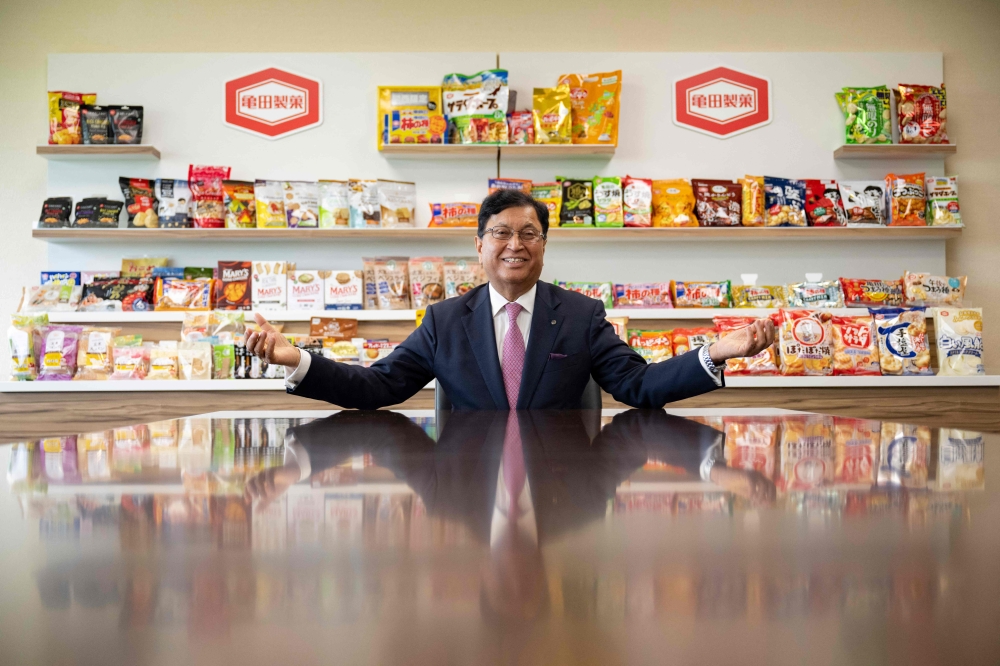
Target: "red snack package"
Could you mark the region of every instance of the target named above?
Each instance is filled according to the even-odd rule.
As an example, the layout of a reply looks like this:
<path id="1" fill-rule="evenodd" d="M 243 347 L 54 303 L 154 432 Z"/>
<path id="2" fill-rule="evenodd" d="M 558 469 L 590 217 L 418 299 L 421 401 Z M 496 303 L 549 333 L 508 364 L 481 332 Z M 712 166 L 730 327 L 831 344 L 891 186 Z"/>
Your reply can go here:
<path id="1" fill-rule="evenodd" d="M 940 143 L 945 144 L 949 143 L 946 128 L 947 105 L 945 86 L 938 87 L 922 85 L 900 84 L 895 92 L 900 143 Z"/>
<path id="2" fill-rule="evenodd" d="M 924 173 L 897 175 L 890 173 L 885 178 L 889 221 L 888 226 L 926 226 L 925 212 L 926 208 L 925 177 Z"/>
<path id="3" fill-rule="evenodd" d="M 529 145 L 535 143 L 533 114 L 531 111 L 516 111 L 508 114 L 508 132 L 510 144 L 521 145 Z"/>
<path id="4" fill-rule="evenodd" d="M 873 320 L 871 316 L 844 317 L 832 316 L 833 348 L 833 372 L 834 376 L 847 375 L 851 376 L 870 375 L 881 375 L 879 360 L 878 344 L 874 334 Z"/>
<path id="5" fill-rule="evenodd" d="M 805 209 L 809 226 L 844 226 L 847 220 L 847 216 L 840 197 L 840 190 L 835 180 L 806 180 L 806 196 Z"/>
<path id="6" fill-rule="evenodd" d="M 846 307 L 862 307 L 901 306 L 903 302 L 903 289 L 902 280 L 887 280 L 844 278 L 840 279 Z"/>
<path id="7" fill-rule="evenodd" d="M 778 375 L 777 354 L 777 346 L 773 345 L 752 357 L 727 359 L 725 373 L 728 376 L 749 375 Z M 721 339 L 752 324 L 756 319 L 749 317 L 714 317 L 713 321 Z"/>
<path id="8" fill-rule="evenodd" d="M 190 165 L 188 177 L 192 200 L 191 215 L 193 226 L 197 228 L 225 228 L 225 216 L 224 195 L 222 181 L 230 178 L 231 167 L 221 167 Z"/>
<path id="9" fill-rule="evenodd" d="M 648 179 L 626 176 L 623 180 L 624 224 L 627 227 L 650 227 L 652 223 L 652 180 Z"/>
<path id="10" fill-rule="evenodd" d="M 719 337 L 715 329 L 710 327 L 700 327 L 688 329 L 674 329 L 671 333 L 671 337 L 674 357 L 680 355 L 698 347 L 709 345 L 717 341 Z"/>
<path id="11" fill-rule="evenodd" d="M 814 310 L 787 310 L 780 310 L 782 322 L 779 330 L 780 350 L 780 366 L 781 374 L 787 376 L 826 376 L 832 374 L 833 350 L 830 313 Z"/>
<path id="12" fill-rule="evenodd" d="M 740 226 L 742 222 L 742 204 L 743 196 L 742 185 L 737 181 L 713 180 L 691 180 L 696 200 L 696 215 L 701 226 Z"/>

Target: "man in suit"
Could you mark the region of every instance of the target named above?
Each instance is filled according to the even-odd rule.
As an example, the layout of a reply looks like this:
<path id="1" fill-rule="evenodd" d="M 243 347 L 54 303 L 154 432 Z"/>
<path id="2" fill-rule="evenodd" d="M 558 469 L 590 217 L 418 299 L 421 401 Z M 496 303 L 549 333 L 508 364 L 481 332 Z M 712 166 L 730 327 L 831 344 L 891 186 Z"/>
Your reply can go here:
<path id="1" fill-rule="evenodd" d="M 720 341 L 657 364 L 648 364 L 614 333 L 600 301 L 540 281 L 549 223 L 547 207 L 524 193 L 501 190 L 487 197 L 480 208 L 476 250 L 489 282 L 460 297 L 429 306 L 421 325 L 387 357 L 367 368 L 345 365 L 296 349 L 258 313 L 256 317 L 261 330 L 248 335 L 246 346 L 251 352 L 289 369 L 286 381 L 288 392 L 346 407 L 373 409 L 404 402 L 434 378 L 457 410 L 560 409 L 580 407 L 582 394 L 591 377 L 617 400 L 634 407 L 662 407 L 665 403 L 702 394 L 724 385 L 721 369 L 726 359 L 754 355 L 774 343 L 774 326 L 767 317 Z"/>

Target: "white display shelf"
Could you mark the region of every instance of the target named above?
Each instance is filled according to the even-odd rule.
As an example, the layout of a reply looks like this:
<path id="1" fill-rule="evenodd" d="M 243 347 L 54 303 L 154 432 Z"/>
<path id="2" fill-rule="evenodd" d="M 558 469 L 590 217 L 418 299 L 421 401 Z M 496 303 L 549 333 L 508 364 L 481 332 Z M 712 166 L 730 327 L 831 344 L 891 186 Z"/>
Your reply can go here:
<path id="1" fill-rule="evenodd" d="M 36 154 L 49 160 L 62 161 L 128 160 L 151 161 L 158 161 L 161 156 L 158 149 L 149 145 L 85 145 L 81 144 L 69 145 L 54 145 L 45 144 L 36 146 Z"/>
<path id="2" fill-rule="evenodd" d="M 944 157 L 955 154 L 957 150 L 957 144 L 845 144 L 834 150 L 834 157 L 840 159 L 924 159 L 936 157 Z"/>
<path id="3" fill-rule="evenodd" d="M 933 387 L 981 387 L 1000 386 L 1000 375 L 956 376 L 935 376 L 871 376 L 791 377 L 774 376 L 756 377 L 726 377 L 726 386 L 730 388 L 879 388 L 902 387 L 910 388 Z"/>
<path id="4" fill-rule="evenodd" d="M 616 152 L 616 146 L 610 145 L 557 144 L 505 145 L 488 144 L 474 145 L 452 144 L 414 144 L 390 144 L 382 146 L 379 150 L 379 154 L 392 158 L 436 159 L 490 158 L 496 159 L 499 154 L 505 157 L 520 159 L 579 158 L 610 157 Z"/>

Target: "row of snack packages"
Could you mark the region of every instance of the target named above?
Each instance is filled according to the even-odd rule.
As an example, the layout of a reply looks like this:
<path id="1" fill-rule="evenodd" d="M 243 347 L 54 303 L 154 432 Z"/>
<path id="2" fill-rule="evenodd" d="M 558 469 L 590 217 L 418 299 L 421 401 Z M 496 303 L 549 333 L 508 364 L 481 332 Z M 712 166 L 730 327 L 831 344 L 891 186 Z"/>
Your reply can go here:
<path id="1" fill-rule="evenodd" d="M 926 309 L 922 307 L 898 308 L 870 308 L 868 315 L 836 316 L 821 310 L 802 310 L 782 309 L 771 316 L 778 332 L 775 344 L 752 357 L 727 359 L 725 373 L 730 376 L 763 375 L 804 376 L 933 375 L 927 332 Z M 933 308 L 937 349 L 937 374 L 952 376 L 983 375 L 982 308 L 949 308 Z M 669 330 L 627 330 L 626 340 L 633 349 L 649 362 L 660 362 L 733 334 L 753 323 L 754 319 L 745 317 L 714 317 L 712 327 L 680 328 Z"/>
<path id="2" fill-rule="evenodd" d="M 622 71 L 587 74 L 566 74 L 559 76 L 554 87 L 533 89 L 531 110 L 516 111 L 516 95 L 509 90 L 507 69 L 492 69 L 469 75 L 455 73 L 446 75 L 440 86 L 379 86 L 378 91 L 378 145 L 415 144 L 592 144 L 617 145 Z"/>
<path id="3" fill-rule="evenodd" d="M 63 91 L 48 91 L 49 144 L 67 145 L 72 144 L 141 144 L 143 125 L 143 107 L 123 105 L 96 105 L 97 93 L 82 93 Z"/>
<path id="4" fill-rule="evenodd" d="M 897 88 L 892 90 L 885 86 L 869 87 L 844 87 L 835 97 L 845 117 L 845 143 L 850 144 L 893 144 L 893 130 L 891 102 L 895 96 L 896 116 L 896 126 L 900 144 L 949 144 L 946 127 L 947 123 L 947 98 L 944 83 L 939 86 L 912 84 L 899 84 Z"/>

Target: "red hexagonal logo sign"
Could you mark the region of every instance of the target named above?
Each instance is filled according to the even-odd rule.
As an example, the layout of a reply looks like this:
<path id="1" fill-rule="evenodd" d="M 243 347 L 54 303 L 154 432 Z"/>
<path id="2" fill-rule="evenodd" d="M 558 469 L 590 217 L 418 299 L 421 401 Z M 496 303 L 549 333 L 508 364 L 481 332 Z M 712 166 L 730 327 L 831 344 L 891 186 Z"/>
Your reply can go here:
<path id="1" fill-rule="evenodd" d="M 721 66 L 713 69 L 676 80 L 674 86 L 674 121 L 677 125 L 723 139 L 771 123 L 771 87 L 769 79 Z"/>
<path id="2" fill-rule="evenodd" d="M 224 124 L 271 140 L 316 127 L 322 123 L 322 81 L 276 68 L 269 68 L 251 74 L 227 81 L 225 87 Z"/>

